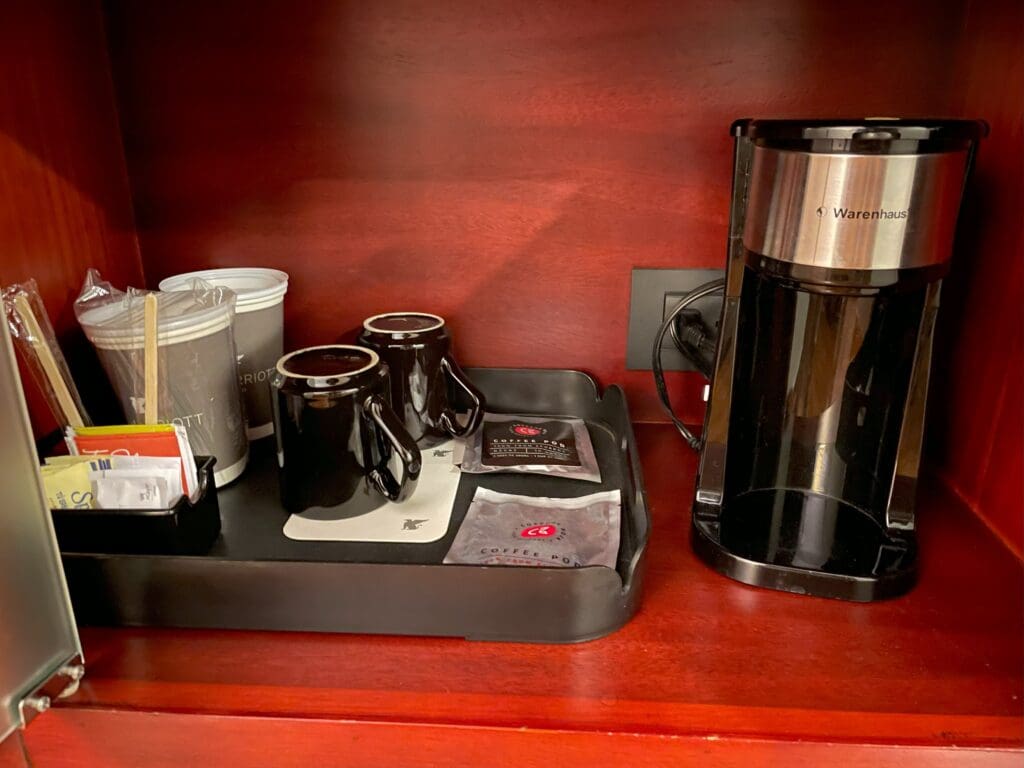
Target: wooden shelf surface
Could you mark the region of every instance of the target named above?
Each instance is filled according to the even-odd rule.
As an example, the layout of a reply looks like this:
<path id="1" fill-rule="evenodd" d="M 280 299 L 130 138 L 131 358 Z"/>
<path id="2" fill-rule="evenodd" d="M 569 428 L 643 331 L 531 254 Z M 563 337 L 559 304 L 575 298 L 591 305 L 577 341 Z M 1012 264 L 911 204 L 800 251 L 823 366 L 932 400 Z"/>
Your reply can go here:
<path id="1" fill-rule="evenodd" d="M 476 642 L 448 639 L 215 631 L 86 628 L 82 631 L 88 674 L 78 694 L 32 724 L 25 739 L 37 765 L 219 765 L 259 756 L 266 765 L 304 765 L 328 748 L 334 765 L 443 764 L 548 765 L 555 754 L 593 764 L 714 762 L 739 765 L 780 758 L 849 765 L 1024 765 L 1024 573 L 1021 562 L 946 489 L 927 486 L 919 502 L 921 574 L 916 590 L 899 600 L 863 605 L 783 594 L 741 586 L 710 571 L 689 551 L 688 513 L 697 459 L 666 425 L 639 425 L 637 431 L 653 521 L 645 599 L 636 619 L 610 637 L 579 645 L 553 646 Z"/>

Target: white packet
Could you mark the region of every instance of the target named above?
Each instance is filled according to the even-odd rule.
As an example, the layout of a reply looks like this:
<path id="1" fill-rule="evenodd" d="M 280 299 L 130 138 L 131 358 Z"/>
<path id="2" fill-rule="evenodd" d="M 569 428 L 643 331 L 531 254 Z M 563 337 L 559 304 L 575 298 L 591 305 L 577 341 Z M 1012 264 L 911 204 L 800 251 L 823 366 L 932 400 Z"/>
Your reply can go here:
<path id="1" fill-rule="evenodd" d="M 191 491 L 189 495 L 190 501 L 194 503 L 199 499 L 201 490 L 195 458 L 185 426 L 175 425 L 175 431 L 186 477 L 186 484 Z"/>
<path id="2" fill-rule="evenodd" d="M 579 567 L 597 564 L 615 569 L 620 541 L 621 495 L 618 489 L 575 498 L 531 497 L 501 493 L 478 487 L 463 522 L 443 562 L 447 564 L 514 565 L 556 567 Z"/>
<path id="3" fill-rule="evenodd" d="M 465 448 L 462 460 L 462 470 L 471 473 L 493 473 L 500 472 L 541 474 L 600 483 L 601 477 L 599 466 L 587 426 L 583 420 L 574 418 L 544 417 L 487 413 L 480 428 L 465 440 Z"/>
<path id="4" fill-rule="evenodd" d="M 173 500 L 184 494 L 181 478 L 181 459 L 176 457 L 161 457 L 137 456 L 122 454 L 110 454 L 79 457 L 53 457 L 46 459 L 47 465 L 61 465 L 75 461 L 85 463 L 92 473 L 110 470 L 143 470 L 147 475 L 165 477 L 168 482 L 168 492 Z"/>
<path id="5" fill-rule="evenodd" d="M 168 487 L 165 478 L 151 476 L 139 477 L 109 476 L 105 473 L 93 473 L 93 484 L 96 502 L 99 508 L 142 509 L 166 509 L 170 508 Z"/>
<path id="6" fill-rule="evenodd" d="M 161 505 L 157 507 L 141 507 L 168 509 L 182 497 L 180 466 L 174 467 L 118 468 L 91 472 L 89 477 L 94 486 L 97 505 L 103 508 L 111 508 L 102 502 L 99 490 L 100 484 L 121 480 L 141 483 L 156 482 L 156 487 L 160 492 Z M 148 499 L 143 490 L 146 486 L 138 485 L 139 498 Z"/>

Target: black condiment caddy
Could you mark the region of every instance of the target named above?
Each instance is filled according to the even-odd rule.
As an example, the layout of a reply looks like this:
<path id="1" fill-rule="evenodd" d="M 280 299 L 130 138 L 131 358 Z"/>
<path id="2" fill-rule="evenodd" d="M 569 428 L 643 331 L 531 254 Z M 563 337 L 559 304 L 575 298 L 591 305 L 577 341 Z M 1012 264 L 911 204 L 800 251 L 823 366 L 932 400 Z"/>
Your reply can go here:
<path id="1" fill-rule="evenodd" d="M 213 471 L 216 458 L 197 456 L 195 460 L 199 482 L 199 493 L 194 504 L 184 495 L 169 509 L 51 509 L 58 544 L 62 552 L 96 552 L 108 554 L 132 554 L 203 555 L 208 553 L 221 532 L 221 520 Z"/>

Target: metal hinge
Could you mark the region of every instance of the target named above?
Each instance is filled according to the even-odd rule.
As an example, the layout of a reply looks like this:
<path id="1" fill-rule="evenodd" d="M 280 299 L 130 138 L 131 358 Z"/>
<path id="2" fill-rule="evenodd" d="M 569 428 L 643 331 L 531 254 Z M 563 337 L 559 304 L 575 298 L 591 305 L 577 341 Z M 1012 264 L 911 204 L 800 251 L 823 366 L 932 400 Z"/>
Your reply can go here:
<path id="1" fill-rule="evenodd" d="M 51 707 L 54 700 L 69 697 L 77 691 L 85 674 L 85 667 L 81 657 L 75 656 L 61 667 L 48 679 L 20 701 L 18 707 L 22 728 L 28 725 L 31 720 Z"/>

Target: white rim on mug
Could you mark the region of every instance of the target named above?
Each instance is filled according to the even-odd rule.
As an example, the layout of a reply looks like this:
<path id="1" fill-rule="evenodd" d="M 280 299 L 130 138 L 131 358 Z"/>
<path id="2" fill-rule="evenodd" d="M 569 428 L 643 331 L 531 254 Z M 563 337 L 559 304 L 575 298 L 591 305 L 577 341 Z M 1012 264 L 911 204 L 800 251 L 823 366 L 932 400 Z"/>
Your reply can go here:
<path id="1" fill-rule="evenodd" d="M 341 379 L 351 377 L 371 370 L 379 364 L 379 357 L 376 352 L 368 348 L 352 345 L 322 345 L 304 348 L 288 353 L 279 359 L 276 365 L 277 372 L 283 376 L 307 381 L 313 388 L 320 388 L 332 386 L 338 383 Z M 319 376 L 290 372 L 284 367 L 288 360 L 298 355 L 319 350 L 329 350 L 327 349 L 355 352 L 365 355 L 369 358 L 369 362 L 361 368 L 341 374 L 326 376 Z"/>
<path id="2" fill-rule="evenodd" d="M 434 320 L 435 324 L 424 328 L 420 328 L 408 332 L 420 333 L 435 330 L 445 325 L 445 322 L 443 317 L 431 313 L 416 311 L 407 311 L 403 312 L 392 312 L 375 315 L 364 320 L 363 325 L 364 329 L 371 332 L 384 333 L 400 333 L 404 331 L 392 331 L 372 327 L 373 322 L 381 319 L 393 317 L 404 317 L 413 316 L 430 318 Z"/>

